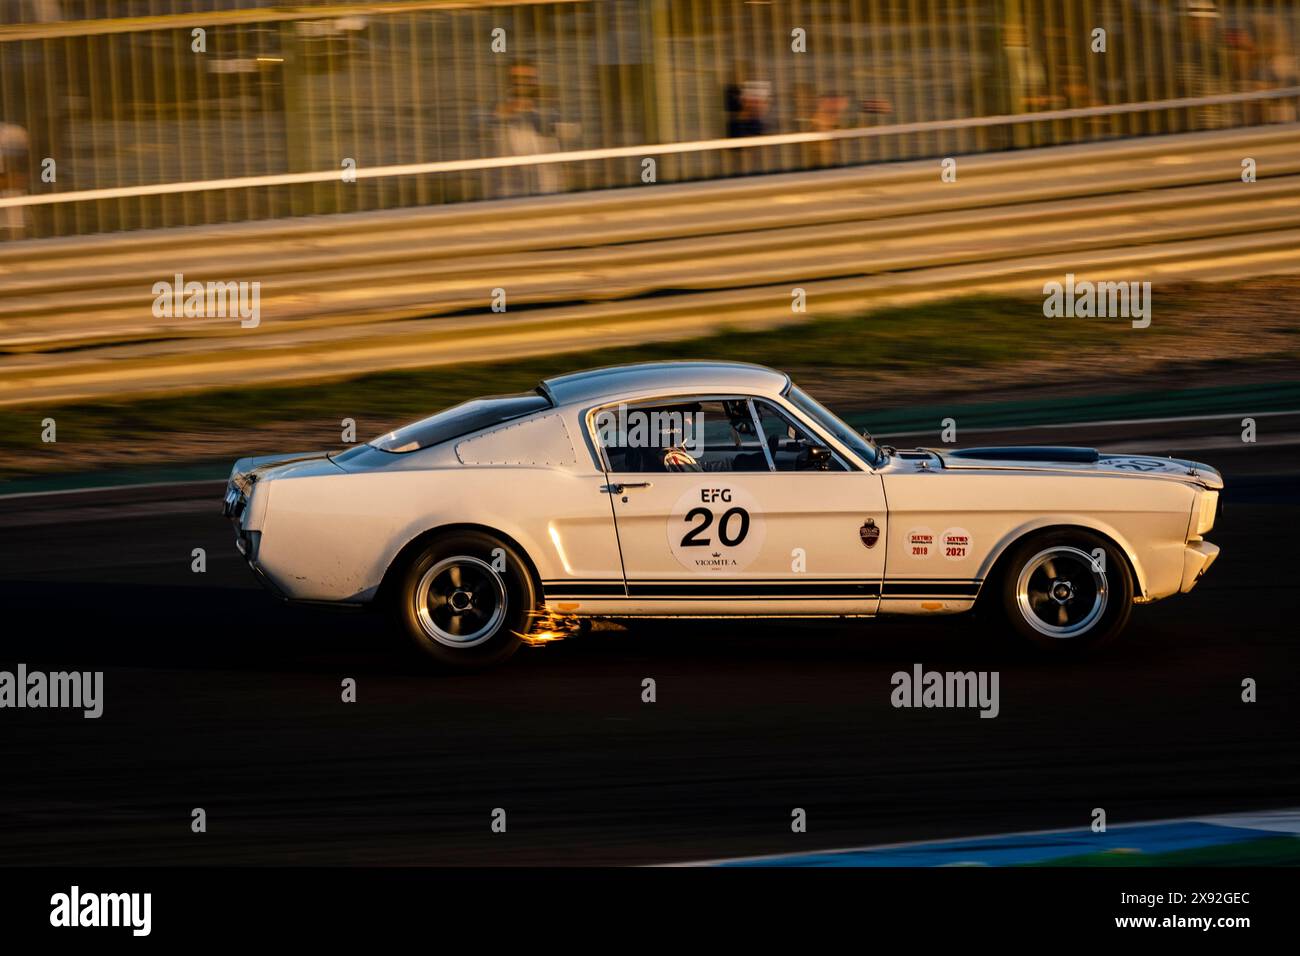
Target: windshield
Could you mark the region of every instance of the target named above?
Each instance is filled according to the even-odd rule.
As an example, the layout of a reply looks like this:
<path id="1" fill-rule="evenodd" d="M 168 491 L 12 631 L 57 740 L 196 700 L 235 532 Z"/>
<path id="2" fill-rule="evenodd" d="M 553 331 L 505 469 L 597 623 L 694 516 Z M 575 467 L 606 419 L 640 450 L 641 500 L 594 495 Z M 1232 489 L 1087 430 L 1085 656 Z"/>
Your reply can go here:
<path id="1" fill-rule="evenodd" d="M 434 415 L 386 434 L 368 443 L 373 447 L 389 453 L 408 453 L 429 447 L 513 419 L 551 407 L 551 401 L 540 393 L 528 392 L 472 400 L 442 411 Z"/>
<path id="2" fill-rule="evenodd" d="M 879 464 L 882 456 L 876 446 L 820 404 L 797 387 L 792 385 L 786 395 L 792 404 L 827 432 L 871 465 L 875 466 Z"/>

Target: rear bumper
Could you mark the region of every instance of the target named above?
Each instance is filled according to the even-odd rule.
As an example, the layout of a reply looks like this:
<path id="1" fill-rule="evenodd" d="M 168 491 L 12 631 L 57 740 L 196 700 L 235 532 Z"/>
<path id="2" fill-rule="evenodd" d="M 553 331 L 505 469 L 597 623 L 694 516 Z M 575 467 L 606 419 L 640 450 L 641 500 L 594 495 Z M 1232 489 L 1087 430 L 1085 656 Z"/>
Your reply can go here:
<path id="1" fill-rule="evenodd" d="M 1189 542 L 1184 551 L 1183 573 L 1179 592 L 1185 593 L 1190 591 L 1215 561 L 1220 553 L 1220 547 L 1204 540 Z"/>

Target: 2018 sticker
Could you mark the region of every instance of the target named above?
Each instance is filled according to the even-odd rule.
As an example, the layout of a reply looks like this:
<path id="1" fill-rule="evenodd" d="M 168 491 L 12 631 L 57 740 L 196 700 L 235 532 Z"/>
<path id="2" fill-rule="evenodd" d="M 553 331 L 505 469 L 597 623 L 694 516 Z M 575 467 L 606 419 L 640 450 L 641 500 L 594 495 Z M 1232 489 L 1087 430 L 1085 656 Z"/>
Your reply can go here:
<path id="1" fill-rule="evenodd" d="M 735 573 L 747 567 L 760 554 L 765 533 L 765 522 L 752 495 L 740 487 L 716 482 L 706 482 L 692 487 L 680 497 L 669 515 L 667 530 L 668 543 L 676 559 L 688 570 L 701 573 Z"/>
<path id="2" fill-rule="evenodd" d="M 905 546 L 909 557 L 920 559 L 928 558 L 935 551 L 935 536 L 931 528 L 913 528 L 907 533 Z"/>
<path id="3" fill-rule="evenodd" d="M 943 555 L 948 560 L 958 561 L 966 558 L 971 554 L 972 540 L 970 534 L 965 528 L 955 527 L 943 531 L 941 547 Z"/>

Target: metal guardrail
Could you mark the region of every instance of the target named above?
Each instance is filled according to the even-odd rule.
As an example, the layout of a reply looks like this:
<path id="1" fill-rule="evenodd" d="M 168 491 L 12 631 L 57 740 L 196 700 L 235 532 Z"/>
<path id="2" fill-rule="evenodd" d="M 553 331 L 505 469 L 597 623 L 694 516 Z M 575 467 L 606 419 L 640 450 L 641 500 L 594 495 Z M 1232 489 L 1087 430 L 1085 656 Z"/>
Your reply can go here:
<path id="1" fill-rule="evenodd" d="M 110 4 L 64 1 L 66 20 L 30 18 L 0 30 L 0 200 L 0 236 L 23 238 L 389 208 L 641 184 L 644 156 L 655 156 L 658 183 L 1294 120 L 1300 0 L 779 0 L 572 0 L 532 3 L 342 3 L 282 9 L 214 9 L 218 0 L 161 0 L 150 16 L 98 19 Z M 350 160 L 357 166 L 357 182 L 332 181 L 332 174 Z"/>
<path id="2" fill-rule="evenodd" d="M 0 246 L 0 405 L 119 399 L 123 396 L 355 375 L 382 369 L 431 366 L 462 360 L 466 349 L 503 358 L 590 349 L 594 329 L 607 346 L 699 335 L 703 315 L 709 328 L 761 328 L 791 322 L 790 288 L 803 288 L 811 317 L 850 315 L 881 307 L 978 293 L 1032 295 L 1067 273 L 1220 281 L 1295 272 L 1300 266 L 1300 127 L 1299 123 L 971 156 L 962 160 L 959 185 L 939 187 L 933 160 L 528 199 L 158 231 Z M 260 282 L 256 329 L 229 318 L 155 314 L 157 281 L 187 279 Z M 1243 155 L 1257 159 L 1260 181 L 1245 187 L 1234 174 Z M 506 280 L 510 312 L 491 311 L 491 291 Z"/>

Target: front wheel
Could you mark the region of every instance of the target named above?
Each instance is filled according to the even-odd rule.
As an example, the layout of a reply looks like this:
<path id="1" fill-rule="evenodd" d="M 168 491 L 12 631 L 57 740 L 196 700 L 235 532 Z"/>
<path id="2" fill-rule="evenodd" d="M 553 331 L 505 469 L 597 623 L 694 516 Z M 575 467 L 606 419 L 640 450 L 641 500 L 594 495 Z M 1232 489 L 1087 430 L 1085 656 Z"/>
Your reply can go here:
<path id="1" fill-rule="evenodd" d="M 398 624 L 419 651 L 442 667 L 460 669 L 484 667 L 503 662 L 519 648 L 520 638 L 532 625 L 532 614 L 538 603 L 538 592 L 526 561 L 509 544 L 485 533 L 467 531 L 451 533 L 432 542 L 407 566 L 395 595 L 395 614 Z"/>
<path id="2" fill-rule="evenodd" d="M 1035 535 L 1014 546 L 1006 561 L 999 585 L 999 597 L 1003 617 L 1021 642 L 1046 653 L 1068 655 L 1095 649 L 1115 638 L 1126 626 L 1132 607 L 1134 587 L 1126 558 L 1113 544 L 1096 534 L 1078 529 Z"/>

